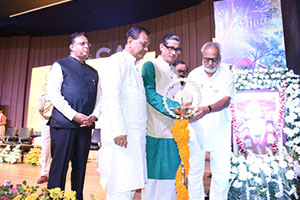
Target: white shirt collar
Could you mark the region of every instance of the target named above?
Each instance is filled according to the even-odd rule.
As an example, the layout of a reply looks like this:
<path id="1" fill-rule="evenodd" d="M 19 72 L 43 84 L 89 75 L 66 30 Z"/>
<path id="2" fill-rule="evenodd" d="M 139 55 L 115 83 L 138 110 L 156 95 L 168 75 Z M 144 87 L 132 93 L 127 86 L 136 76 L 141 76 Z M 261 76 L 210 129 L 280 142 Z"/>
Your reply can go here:
<path id="1" fill-rule="evenodd" d="M 157 59 L 162 65 L 166 65 L 170 67 L 170 69 L 173 65 L 166 62 L 161 56 L 160 54 L 157 58 Z"/>
<path id="2" fill-rule="evenodd" d="M 140 61 L 141 60 L 137 61 L 136 62 L 136 58 L 126 50 L 124 48 L 123 52 L 130 61 L 131 62 L 135 65 L 138 65 Z"/>

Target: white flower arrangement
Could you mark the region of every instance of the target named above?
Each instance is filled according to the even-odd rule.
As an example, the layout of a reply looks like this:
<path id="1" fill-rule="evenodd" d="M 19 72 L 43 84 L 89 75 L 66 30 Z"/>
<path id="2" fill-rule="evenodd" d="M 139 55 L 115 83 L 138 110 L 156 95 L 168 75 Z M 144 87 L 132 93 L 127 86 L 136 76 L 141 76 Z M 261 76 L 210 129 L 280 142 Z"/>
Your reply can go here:
<path id="1" fill-rule="evenodd" d="M 20 145 L 17 145 L 14 149 L 13 147 L 12 151 L 10 145 L 7 145 L 0 153 L 0 163 L 17 163 L 17 162 L 21 155 Z"/>
<path id="2" fill-rule="evenodd" d="M 299 199 L 296 188 L 299 181 L 300 171 L 300 94 L 299 75 L 294 74 L 293 70 L 289 70 L 286 68 L 279 67 L 274 69 L 270 68 L 263 69 L 261 68 L 249 69 L 245 68 L 241 69 L 235 68 L 231 69 L 234 75 L 235 81 L 235 86 L 238 91 L 256 89 L 267 89 L 283 91 L 285 95 L 283 97 L 285 101 L 283 128 L 283 132 L 286 136 L 287 140 L 285 144 L 287 149 L 283 148 L 283 151 L 274 156 L 271 152 L 267 155 L 259 155 L 248 153 L 247 159 L 244 154 L 236 155 L 232 155 L 231 165 L 232 165 L 230 181 L 231 185 L 229 193 L 229 199 L 289 199 L 294 198 Z"/>
<path id="3" fill-rule="evenodd" d="M 279 154 L 275 155 L 270 151 L 268 155 L 257 155 L 250 152 L 246 158 L 242 155 L 236 155 L 232 154 L 231 160 L 231 164 L 230 183 L 231 187 L 229 193 L 228 199 L 232 200 L 237 199 L 243 199 L 247 200 L 258 199 L 291 199 L 291 195 L 298 199 L 298 197 L 295 183 L 296 179 L 296 174 L 293 168 L 293 161 L 288 153 L 284 151 Z"/>

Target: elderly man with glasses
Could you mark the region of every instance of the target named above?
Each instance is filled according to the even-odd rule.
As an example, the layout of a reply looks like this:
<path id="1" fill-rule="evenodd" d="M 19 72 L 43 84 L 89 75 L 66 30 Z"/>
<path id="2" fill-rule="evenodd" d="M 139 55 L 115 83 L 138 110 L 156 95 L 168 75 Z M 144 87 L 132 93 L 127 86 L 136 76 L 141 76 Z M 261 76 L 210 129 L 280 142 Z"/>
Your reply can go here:
<path id="1" fill-rule="evenodd" d="M 171 130 L 175 120 L 166 110 L 163 104 L 163 94 L 168 85 L 178 78 L 176 68 L 172 65 L 181 51 L 181 40 L 176 34 L 168 34 L 164 36 L 160 46 L 161 53 L 155 60 L 146 62 L 143 66 L 142 71 L 142 75 L 146 92 L 147 102 L 147 126 L 146 149 L 147 160 L 148 180 L 142 195 L 144 200 L 171 200 L 176 199 L 175 182 L 175 177 L 177 169 L 180 163 L 177 146 L 173 138 Z M 180 105 L 174 101 L 173 102 L 174 94 L 179 91 L 181 87 L 180 83 L 176 83 L 169 91 L 167 97 L 167 102 L 170 107 L 177 107 Z"/>
<path id="2" fill-rule="evenodd" d="M 209 198 L 213 200 L 226 200 L 229 187 L 230 164 L 231 142 L 231 112 L 229 106 L 234 97 L 234 80 L 231 71 L 220 64 L 221 60 L 221 53 L 219 44 L 214 42 L 206 42 L 201 49 L 202 55 L 202 66 L 196 68 L 189 73 L 188 79 L 192 80 L 198 85 L 201 90 L 201 104 L 194 117 L 190 127 L 190 139 L 189 143 L 190 149 L 190 169 L 188 177 L 189 200 L 204 200 L 205 196 L 203 182 L 203 178 L 205 163 L 205 156 L 206 152 L 210 152 L 210 165 L 212 176 Z M 189 89 L 190 86 L 188 82 L 185 89 Z"/>

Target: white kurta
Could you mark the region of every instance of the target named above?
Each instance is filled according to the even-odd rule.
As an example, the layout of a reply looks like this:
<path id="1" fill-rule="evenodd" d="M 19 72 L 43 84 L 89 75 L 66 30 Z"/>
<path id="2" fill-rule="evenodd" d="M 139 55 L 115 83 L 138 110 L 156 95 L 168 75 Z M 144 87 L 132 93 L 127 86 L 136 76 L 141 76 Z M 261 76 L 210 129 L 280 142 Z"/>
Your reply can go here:
<path id="1" fill-rule="evenodd" d="M 212 178 L 210 188 L 210 199 L 214 199 L 223 200 L 227 199 L 227 195 L 229 182 L 230 167 L 231 133 L 231 115 L 230 108 L 228 107 L 220 111 L 209 113 L 202 118 L 196 121 L 191 123 L 189 127 L 190 131 L 190 139 L 189 143 L 190 149 L 190 169 L 188 179 L 189 195 L 189 199 L 194 200 L 204 200 L 204 190 L 203 179 L 205 163 L 205 152 L 210 150 L 210 166 L 212 174 Z M 209 78 L 205 72 L 203 65 L 191 71 L 188 78 L 193 80 L 201 90 L 202 96 L 201 106 L 205 106 L 212 105 L 226 96 L 231 97 L 231 102 L 234 98 L 234 83 L 232 74 L 229 70 L 222 66 L 218 67 L 216 72 Z M 185 88 L 189 89 L 190 85 L 188 83 Z"/>
<path id="2" fill-rule="evenodd" d="M 213 112 L 206 115 L 202 118 L 192 123 L 191 124 L 196 133 L 198 141 L 201 147 L 205 151 L 210 151 L 230 148 L 231 142 L 231 112 L 229 107 L 217 112 Z M 201 91 L 202 96 L 201 101 L 201 106 L 207 106 L 215 103 L 224 97 L 227 96 L 231 97 L 231 103 L 234 98 L 234 83 L 232 74 L 229 69 L 227 69 L 223 66 L 218 67 L 218 68 L 214 75 L 210 79 L 206 74 L 202 65 L 189 73 L 188 79 L 192 80 L 197 84 Z"/>
<path id="3" fill-rule="evenodd" d="M 102 146 L 98 153 L 98 160 L 99 166 L 98 170 L 101 176 L 101 185 L 110 192 L 122 192 L 134 190 L 139 188 L 143 188 L 146 180 L 145 142 L 146 132 L 146 121 L 147 117 L 145 92 L 142 79 L 136 67 L 135 58 L 125 50 L 113 55 L 106 61 L 105 67 L 101 74 L 102 100 L 102 129 L 101 134 Z M 120 135 L 127 135 L 127 139 L 128 143 L 127 148 L 121 147 L 114 143 L 114 138 Z"/>

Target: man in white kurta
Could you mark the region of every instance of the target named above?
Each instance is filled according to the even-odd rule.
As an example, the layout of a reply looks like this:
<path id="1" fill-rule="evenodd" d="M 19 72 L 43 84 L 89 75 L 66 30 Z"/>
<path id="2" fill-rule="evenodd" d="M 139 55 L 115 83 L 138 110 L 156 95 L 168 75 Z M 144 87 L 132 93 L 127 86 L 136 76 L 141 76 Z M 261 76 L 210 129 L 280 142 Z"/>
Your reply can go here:
<path id="1" fill-rule="evenodd" d="M 101 176 L 101 184 L 106 190 L 106 200 L 123 199 L 121 200 L 132 199 L 135 190 L 143 188 L 146 181 L 146 160 L 145 156 L 146 124 L 147 117 L 145 92 L 142 79 L 136 67 L 138 60 L 142 59 L 144 55 L 148 50 L 148 46 L 150 43 L 149 32 L 143 28 L 137 27 L 133 27 L 127 32 L 125 49 L 121 52 L 116 53 L 107 59 L 105 68 L 101 77 L 102 90 L 103 94 L 102 115 L 103 116 L 101 136 L 102 146 L 99 151 L 98 156 L 99 167 L 98 170 Z"/>
<path id="2" fill-rule="evenodd" d="M 210 165 L 212 176 L 209 197 L 212 200 L 226 200 L 229 186 L 230 163 L 231 141 L 231 114 L 229 105 L 234 96 L 234 84 L 233 77 L 230 70 L 220 65 L 221 57 L 219 43 L 207 42 L 202 48 L 203 59 L 202 62 L 203 65 L 190 72 L 188 79 L 192 80 L 197 84 L 201 91 L 202 96 L 201 101 L 201 106 L 194 117 L 194 121 L 189 125 L 190 133 L 190 139 L 189 143 L 190 149 L 190 169 L 188 178 L 189 200 L 204 200 L 205 196 L 203 182 L 203 178 L 205 163 L 205 153 L 210 151 Z M 187 90 L 189 86 L 187 83 Z"/>

